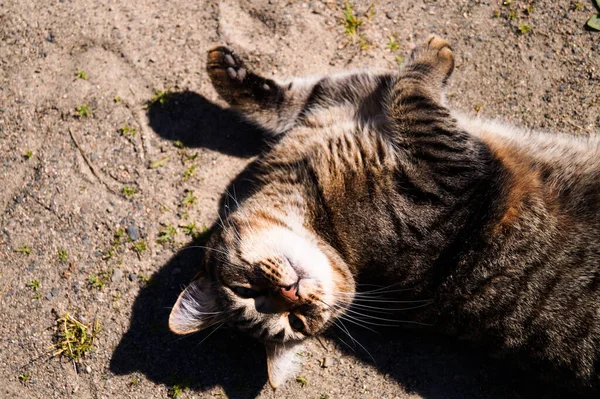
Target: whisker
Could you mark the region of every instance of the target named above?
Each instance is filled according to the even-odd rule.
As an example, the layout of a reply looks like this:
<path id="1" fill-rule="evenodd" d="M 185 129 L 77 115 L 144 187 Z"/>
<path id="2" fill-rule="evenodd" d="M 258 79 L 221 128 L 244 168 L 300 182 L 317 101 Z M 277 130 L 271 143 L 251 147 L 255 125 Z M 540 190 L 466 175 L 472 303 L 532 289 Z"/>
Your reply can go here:
<path id="1" fill-rule="evenodd" d="M 199 346 L 218 330 L 221 327 L 225 324 L 225 321 L 223 321 L 215 328 L 203 339 L 195 346 L 197 347 Z M 214 325 L 213 323 L 211 326 Z"/>
<path id="2" fill-rule="evenodd" d="M 393 322 L 396 323 L 396 322 L 400 323 L 404 322 L 402 320 L 398 320 L 386 318 L 379 317 L 359 312 L 354 310 L 348 309 L 346 311 L 356 315 L 359 316 L 365 317 L 376 320 Z M 422 307 L 422 304 L 421 306 L 418 307 Z"/>
<path id="3" fill-rule="evenodd" d="M 341 320 L 340 321 L 341 325 L 343 326 L 343 330 L 345 331 L 352 341 L 359 345 L 369 356 L 373 361 L 374 364 L 376 364 L 376 362 L 374 358 L 368 350 L 357 340 L 351 335 L 349 331 L 345 326 Z"/>

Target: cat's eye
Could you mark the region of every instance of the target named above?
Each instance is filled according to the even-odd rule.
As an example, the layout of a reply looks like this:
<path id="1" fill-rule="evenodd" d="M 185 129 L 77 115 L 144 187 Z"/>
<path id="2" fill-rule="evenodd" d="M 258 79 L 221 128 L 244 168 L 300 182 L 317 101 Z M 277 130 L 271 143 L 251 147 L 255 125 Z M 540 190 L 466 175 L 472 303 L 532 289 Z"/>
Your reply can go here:
<path id="1" fill-rule="evenodd" d="M 232 289 L 234 293 L 243 298 L 255 298 L 261 295 L 259 291 L 249 288 L 241 286 L 236 286 L 232 288 Z"/>
<path id="2" fill-rule="evenodd" d="M 303 330 L 304 330 L 305 326 L 303 321 L 294 314 L 290 313 L 288 317 L 288 320 L 290 325 L 292 329 L 299 332 Z"/>

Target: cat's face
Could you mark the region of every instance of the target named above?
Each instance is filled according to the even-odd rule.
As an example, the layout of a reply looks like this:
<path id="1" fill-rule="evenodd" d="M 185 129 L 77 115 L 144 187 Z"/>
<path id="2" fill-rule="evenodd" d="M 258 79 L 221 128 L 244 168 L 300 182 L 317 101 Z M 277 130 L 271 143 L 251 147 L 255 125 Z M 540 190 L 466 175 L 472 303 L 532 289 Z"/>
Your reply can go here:
<path id="1" fill-rule="evenodd" d="M 247 332 L 265 343 L 268 351 L 277 347 L 293 346 L 306 338 L 322 332 L 352 301 L 354 290 L 354 280 L 348 268 L 331 248 L 302 226 L 291 227 L 269 217 L 254 214 L 248 218 L 239 213 L 231 215 L 224 223 L 224 227 L 213 234 L 206 251 L 204 269 L 180 296 L 170 316 L 169 324 L 172 331 L 185 334 L 223 323 L 233 326 Z"/>

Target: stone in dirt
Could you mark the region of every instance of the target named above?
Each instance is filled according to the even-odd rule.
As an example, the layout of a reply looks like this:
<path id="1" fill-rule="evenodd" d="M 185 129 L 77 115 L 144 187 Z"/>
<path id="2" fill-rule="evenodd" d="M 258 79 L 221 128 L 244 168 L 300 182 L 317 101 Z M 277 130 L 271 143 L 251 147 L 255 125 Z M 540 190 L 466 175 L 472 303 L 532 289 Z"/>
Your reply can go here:
<path id="1" fill-rule="evenodd" d="M 111 281 L 114 282 L 120 282 L 122 279 L 123 275 L 123 271 L 120 269 L 115 269 L 111 277 Z"/>
<path id="2" fill-rule="evenodd" d="M 140 237 L 139 229 L 135 226 L 136 225 L 131 224 L 126 228 L 126 231 L 130 239 L 134 241 L 138 240 Z"/>

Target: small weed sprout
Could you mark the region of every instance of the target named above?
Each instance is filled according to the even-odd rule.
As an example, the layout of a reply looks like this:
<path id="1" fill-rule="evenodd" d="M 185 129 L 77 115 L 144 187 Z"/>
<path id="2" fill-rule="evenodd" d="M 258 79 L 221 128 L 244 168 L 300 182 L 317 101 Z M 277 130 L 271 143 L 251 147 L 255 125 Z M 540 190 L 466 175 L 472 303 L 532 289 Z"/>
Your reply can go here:
<path id="1" fill-rule="evenodd" d="M 119 133 L 124 136 L 134 137 L 137 133 L 137 129 L 133 127 L 131 127 L 127 125 L 123 125 L 119 130 Z"/>
<path id="2" fill-rule="evenodd" d="M 31 150 L 27 150 L 23 155 L 23 157 L 27 160 L 28 160 L 33 156 L 33 152 Z"/>
<path id="3" fill-rule="evenodd" d="M 197 165 L 192 165 L 184 172 L 183 176 L 183 180 L 187 180 L 192 177 L 194 176 Z"/>
<path id="4" fill-rule="evenodd" d="M 190 155 L 184 152 L 183 154 L 186 159 L 186 160 L 191 161 L 195 160 L 198 156 L 199 153 L 198 152 L 194 153 L 196 154 Z"/>
<path id="5" fill-rule="evenodd" d="M 92 114 L 91 110 L 89 105 L 85 104 L 83 105 L 76 106 L 76 111 L 79 118 L 83 118 L 91 116 Z"/>
<path id="6" fill-rule="evenodd" d="M 168 396 L 171 398 L 176 399 L 181 397 L 183 393 L 187 388 L 187 386 L 182 384 L 175 384 L 174 386 L 169 389 Z"/>
<path id="7" fill-rule="evenodd" d="M 75 76 L 79 79 L 86 80 L 88 79 L 88 76 L 84 70 L 78 70 Z"/>
<path id="8" fill-rule="evenodd" d="M 185 146 L 183 142 L 179 140 L 175 140 L 177 141 L 173 141 L 175 142 L 173 143 L 176 148 L 183 149 Z"/>
<path id="9" fill-rule="evenodd" d="M 27 282 L 27 286 L 30 290 L 35 292 L 39 290 L 41 286 L 41 284 L 39 280 L 33 280 L 28 283 Z"/>
<path id="10" fill-rule="evenodd" d="M 111 246 L 107 252 L 103 255 L 103 259 L 106 260 L 113 258 L 114 256 L 117 252 L 122 242 L 121 240 L 125 235 L 125 231 L 123 228 L 119 228 L 115 233 L 113 237 L 113 239 L 111 243 Z"/>
<path id="11" fill-rule="evenodd" d="M 159 90 L 155 91 L 154 95 L 151 99 L 147 101 L 144 107 L 146 109 L 153 105 L 158 104 L 162 106 L 163 106 L 168 103 L 172 95 L 172 93 L 168 89 L 165 91 Z"/>
<path id="12" fill-rule="evenodd" d="M 133 249 L 138 255 L 140 255 L 147 250 L 147 244 L 145 239 L 141 239 L 143 240 L 140 240 L 134 244 Z"/>
<path id="13" fill-rule="evenodd" d="M 161 167 L 165 165 L 169 159 L 169 157 L 167 156 L 155 161 L 154 161 L 150 164 L 150 168 L 152 169 L 156 169 Z"/>
<path id="14" fill-rule="evenodd" d="M 28 383 L 31 377 L 29 372 L 25 372 L 25 373 L 19 375 L 18 378 L 21 383 L 26 384 Z"/>
<path id="15" fill-rule="evenodd" d="M 30 255 L 32 252 L 30 248 L 26 245 L 23 245 L 14 250 L 16 251 L 15 252 L 24 254 L 26 255 Z"/>
<path id="16" fill-rule="evenodd" d="M 109 274 L 108 272 L 102 272 L 94 274 L 93 274 L 89 276 L 88 281 L 90 287 L 100 290 L 104 289 L 108 280 Z"/>
<path id="17" fill-rule="evenodd" d="M 113 100 L 115 104 L 116 103 L 120 103 L 122 100 L 120 96 L 115 96 Z"/>
<path id="18" fill-rule="evenodd" d="M 400 45 L 395 36 L 396 35 L 390 35 L 388 38 L 388 42 L 386 46 L 386 49 L 391 50 L 389 51 L 394 52 L 400 49 Z"/>
<path id="19" fill-rule="evenodd" d="M 157 242 L 162 243 L 172 242 L 173 241 L 176 234 L 176 228 L 169 224 L 165 228 L 160 231 L 159 230 Z"/>
<path id="20" fill-rule="evenodd" d="M 518 32 L 522 35 L 524 35 L 530 32 L 532 28 L 531 27 L 530 25 L 524 24 L 520 24 L 518 28 Z"/>
<path id="21" fill-rule="evenodd" d="M 194 238 L 198 237 L 200 233 L 199 232 L 198 230 L 195 222 L 191 222 L 186 225 L 184 225 L 180 226 L 185 234 Z"/>
<path id="22" fill-rule="evenodd" d="M 181 203 L 182 206 L 187 206 L 187 207 L 191 206 L 195 203 L 197 199 L 194 195 L 194 191 L 193 190 L 189 190 L 186 194 Z"/>
<path id="23" fill-rule="evenodd" d="M 137 188 L 136 187 L 132 187 L 126 186 L 122 188 L 122 194 L 127 198 L 131 198 L 137 192 Z"/>
<path id="24" fill-rule="evenodd" d="M 296 380 L 300 385 L 301 387 L 305 387 L 308 383 L 306 378 L 302 377 L 297 377 Z"/>
<path id="25" fill-rule="evenodd" d="M 347 0 L 345 6 L 343 10 L 344 20 L 344 29 L 346 36 L 354 41 L 359 34 L 359 28 L 364 22 L 354 14 L 354 5 Z"/>
<path id="26" fill-rule="evenodd" d="M 57 253 L 59 258 L 61 262 L 66 262 L 68 259 L 68 254 L 66 250 L 64 249 L 58 249 Z"/>

